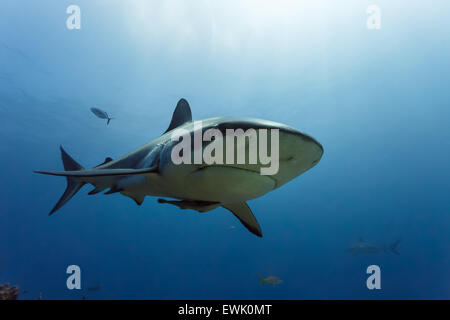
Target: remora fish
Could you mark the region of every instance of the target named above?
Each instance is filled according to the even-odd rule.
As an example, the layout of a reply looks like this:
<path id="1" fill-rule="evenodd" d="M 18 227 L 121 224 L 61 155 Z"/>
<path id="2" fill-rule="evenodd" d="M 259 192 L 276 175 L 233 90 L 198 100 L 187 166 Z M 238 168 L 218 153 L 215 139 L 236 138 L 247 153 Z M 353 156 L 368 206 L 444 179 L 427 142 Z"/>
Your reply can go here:
<path id="1" fill-rule="evenodd" d="M 400 240 L 398 240 L 392 244 L 388 246 L 380 246 L 369 243 L 365 241 L 360 237 L 358 241 L 355 243 L 349 248 L 346 250 L 349 252 L 353 255 L 369 254 L 373 254 L 383 252 L 389 252 L 389 251 L 399 256 L 399 252 L 397 251 L 397 247 L 400 242 Z"/>
<path id="2" fill-rule="evenodd" d="M 99 118 L 103 119 L 107 119 L 107 125 L 111 122 L 109 121 L 115 118 L 108 117 L 110 116 L 104 111 L 100 109 L 94 107 L 90 109 L 92 113 L 96 115 Z"/>
<path id="3" fill-rule="evenodd" d="M 140 206 L 146 195 L 179 199 L 174 201 L 159 199 L 158 203 L 166 203 L 178 206 L 182 209 L 191 209 L 201 212 L 209 211 L 221 206 L 232 212 L 248 230 L 258 236 L 262 237 L 261 229 L 246 201 L 263 195 L 278 188 L 316 165 L 322 157 L 323 148 L 315 139 L 288 126 L 270 121 L 245 118 L 218 117 L 192 122 L 191 110 L 186 99 L 181 99 L 177 105 L 168 129 L 159 137 L 139 148 L 115 160 L 108 158 L 101 164 L 91 169 L 85 169 L 73 159 L 60 147 L 65 171 L 34 171 L 37 173 L 67 177 L 67 187 L 64 193 L 51 211 L 50 215 L 67 203 L 79 190 L 84 184 L 91 184 L 95 187 L 89 194 L 95 194 L 110 188 L 105 194 L 118 192 L 133 199 Z M 171 140 L 172 130 L 182 128 L 194 136 L 194 126 L 200 121 L 204 130 L 211 128 L 219 129 L 225 137 L 226 129 L 279 129 L 279 171 L 273 175 L 260 175 L 261 164 L 175 164 L 171 158 L 172 149 L 180 142 Z M 200 147 L 205 148 L 206 142 Z"/>

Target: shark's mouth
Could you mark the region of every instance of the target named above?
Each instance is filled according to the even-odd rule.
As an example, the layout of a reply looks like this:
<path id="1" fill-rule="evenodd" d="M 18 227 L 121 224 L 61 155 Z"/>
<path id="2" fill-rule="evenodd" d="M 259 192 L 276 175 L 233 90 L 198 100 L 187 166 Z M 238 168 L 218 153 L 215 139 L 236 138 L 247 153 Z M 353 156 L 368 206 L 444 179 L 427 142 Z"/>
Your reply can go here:
<path id="1" fill-rule="evenodd" d="M 253 170 L 249 168 L 245 168 L 237 166 L 231 165 L 226 165 L 214 164 L 212 165 L 204 165 L 199 167 L 193 172 L 191 173 L 196 173 L 209 168 L 221 168 L 232 169 L 241 170 L 247 172 L 255 173 L 272 180 L 274 184 L 273 189 L 276 189 L 278 185 L 278 182 L 276 178 L 272 175 L 261 175 L 260 171 L 258 170 Z"/>

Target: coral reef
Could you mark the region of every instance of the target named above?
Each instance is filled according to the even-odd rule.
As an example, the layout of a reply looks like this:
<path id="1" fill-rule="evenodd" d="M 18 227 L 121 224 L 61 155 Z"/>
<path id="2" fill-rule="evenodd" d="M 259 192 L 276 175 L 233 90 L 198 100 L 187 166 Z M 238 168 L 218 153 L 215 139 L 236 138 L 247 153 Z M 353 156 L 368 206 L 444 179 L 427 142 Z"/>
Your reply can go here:
<path id="1" fill-rule="evenodd" d="M 18 291 L 18 287 L 14 286 L 15 287 L 9 287 L 9 284 L 5 284 L 1 285 L 0 283 L 0 300 L 17 300 L 19 292 Z"/>

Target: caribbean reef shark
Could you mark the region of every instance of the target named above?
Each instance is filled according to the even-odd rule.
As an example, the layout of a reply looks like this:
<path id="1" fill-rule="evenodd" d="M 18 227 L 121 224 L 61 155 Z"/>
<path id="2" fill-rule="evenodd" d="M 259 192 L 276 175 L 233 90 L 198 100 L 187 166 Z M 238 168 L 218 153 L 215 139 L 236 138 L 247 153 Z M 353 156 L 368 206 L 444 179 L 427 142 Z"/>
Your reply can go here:
<path id="1" fill-rule="evenodd" d="M 103 163 L 91 169 L 86 169 L 69 156 L 61 146 L 61 152 L 64 171 L 34 171 L 37 173 L 67 177 L 67 187 L 64 193 L 51 211 L 50 215 L 62 207 L 87 183 L 95 187 L 88 195 L 96 194 L 107 189 L 106 195 L 118 192 L 133 199 L 138 205 L 142 204 L 146 195 L 176 199 L 172 200 L 158 199 L 159 203 L 171 204 L 183 209 L 191 209 L 201 212 L 207 212 L 221 206 L 232 212 L 248 230 L 262 238 L 261 228 L 246 201 L 257 198 L 283 185 L 316 165 L 322 157 L 323 147 L 315 139 L 284 124 L 263 120 L 247 118 L 218 117 L 193 122 L 190 106 L 185 99 L 180 99 L 176 107 L 168 129 L 163 134 L 139 148 L 117 159 L 106 158 Z M 179 142 L 173 139 L 174 131 L 182 129 L 193 138 L 199 125 L 205 131 L 209 129 L 216 129 L 225 137 L 230 129 L 242 130 L 255 129 L 277 130 L 279 150 L 278 169 L 275 174 L 269 175 L 261 174 L 262 167 L 267 166 L 259 162 L 255 164 L 245 163 L 224 164 L 212 163 L 187 163 L 175 164 L 172 157 L 172 152 Z M 203 151 L 213 141 L 203 141 L 200 147 Z M 248 142 L 244 148 L 249 149 Z M 231 152 L 228 148 L 225 152 Z"/>
<path id="2" fill-rule="evenodd" d="M 358 241 L 356 243 L 352 244 L 350 248 L 347 249 L 348 252 L 355 256 L 365 254 L 374 254 L 384 252 L 389 252 L 389 251 L 399 256 L 399 252 L 397 251 L 397 247 L 400 242 L 400 240 L 395 241 L 395 242 L 388 246 L 379 245 L 375 245 L 365 241 L 360 237 Z"/>

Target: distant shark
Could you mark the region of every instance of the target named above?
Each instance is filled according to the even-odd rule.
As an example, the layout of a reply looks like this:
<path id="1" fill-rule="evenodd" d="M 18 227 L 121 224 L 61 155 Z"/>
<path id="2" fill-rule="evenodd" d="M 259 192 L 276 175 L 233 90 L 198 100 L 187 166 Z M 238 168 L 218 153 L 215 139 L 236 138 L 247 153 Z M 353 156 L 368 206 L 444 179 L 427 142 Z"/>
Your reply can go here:
<path id="1" fill-rule="evenodd" d="M 397 251 L 397 247 L 400 242 L 400 240 L 398 240 L 392 244 L 388 246 L 380 246 L 369 243 L 365 241 L 360 237 L 358 241 L 356 242 L 349 248 L 346 250 L 349 252 L 353 255 L 370 254 L 374 254 L 383 252 L 387 252 L 389 251 L 399 256 L 399 252 Z"/>
<path id="2" fill-rule="evenodd" d="M 64 171 L 34 171 L 37 173 L 67 177 L 67 187 L 64 193 L 51 211 L 50 215 L 59 209 L 71 199 L 83 185 L 90 184 L 95 187 L 88 195 L 96 194 L 109 188 L 105 195 L 118 192 L 133 199 L 139 205 L 143 204 L 145 195 L 178 199 L 172 200 L 158 199 L 158 203 L 165 203 L 175 205 L 182 209 L 191 209 L 201 212 L 207 212 L 221 206 L 232 212 L 248 230 L 262 238 L 261 228 L 245 201 L 259 197 L 279 187 L 315 166 L 322 157 L 323 147 L 315 139 L 288 126 L 270 121 L 247 118 L 218 117 L 193 122 L 190 106 L 185 99 L 180 99 L 176 107 L 168 129 L 160 136 L 141 147 L 115 160 L 108 157 L 103 163 L 91 169 L 85 169 L 68 155 L 60 146 Z M 171 159 L 172 150 L 177 142 L 170 137 L 175 129 L 185 129 L 192 137 L 199 121 L 204 130 L 214 128 L 226 135 L 225 129 L 279 129 L 279 169 L 275 175 L 260 175 L 261 164 L 175 164 Z M 204 143 L 200 148 L 205 148 L 208 143 Z"/>

